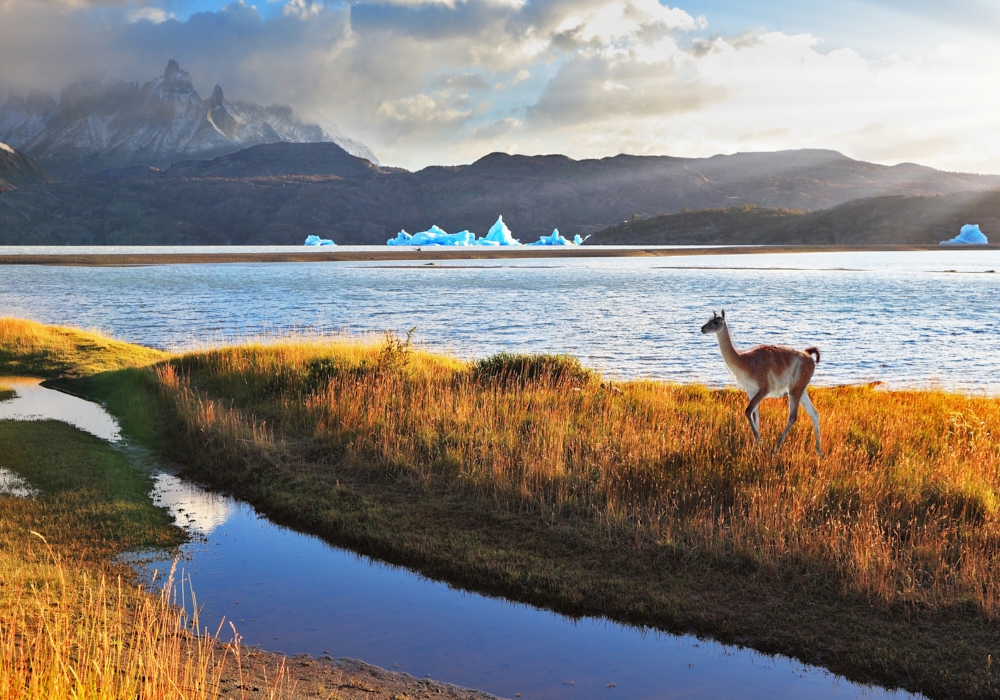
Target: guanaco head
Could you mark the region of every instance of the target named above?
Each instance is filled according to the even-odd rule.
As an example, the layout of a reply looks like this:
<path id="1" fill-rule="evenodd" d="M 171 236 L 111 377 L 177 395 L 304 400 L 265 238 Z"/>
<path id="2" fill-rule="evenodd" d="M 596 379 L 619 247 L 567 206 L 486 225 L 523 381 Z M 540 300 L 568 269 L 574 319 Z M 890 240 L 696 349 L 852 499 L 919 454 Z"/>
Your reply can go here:
<path id="1" fill-rule="evenodd" d="M 701 327 L 701 332 L 704 334 L 717 334 L 726 326 L 725 317 L 725 312 L 723 308 L 720 316 L 713 311 L 713 318 Z"/>

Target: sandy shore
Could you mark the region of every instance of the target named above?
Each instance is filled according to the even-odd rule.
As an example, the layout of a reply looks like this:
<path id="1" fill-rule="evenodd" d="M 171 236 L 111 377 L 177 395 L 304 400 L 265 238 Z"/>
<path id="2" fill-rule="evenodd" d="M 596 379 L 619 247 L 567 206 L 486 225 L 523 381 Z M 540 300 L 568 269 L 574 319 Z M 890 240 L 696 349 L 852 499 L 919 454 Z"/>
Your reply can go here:
<path id="1" fill-rule="evenodd" d="M 242 674 L 230 658 L 222 678 L 220 700 L 328 700 L 335 698 L 342 700 L 413 700 L 429 698 L 456 700 L 500 700 L 495 696 L 484 692 L 426 679 L 419 679 L 405 673 L 390 671 L 354 659 L 323 657 L 317 658 L 306 655 L 287 657 L 279 653 L 264 652 L 251 648 L 243 648 L 242 653 Z M 282 681 L 275 682 L 283 674 Z"/>
<path id="2" fill-rule="evenodd" d="M 521 248 L 435 247 L 419 249 L 372 246 L 370 250 L 340 250 L 335 248 L 327 250 L 292 250 L 288 252 L 131 253 L 0 254 L 0 265 L 52 265 L 75 266 L 130 266 L 180 264 L 339 262 L 439 261 L 615 257 L 667 257 L 709 255 L 846 252 L 971 250 L 1000 250 L 1000 245 L 958 247 L 954 246 L 924 245 L 815 246 L 792 245 L 788 246 L 724 246 L 674 248 L 598 246 L 538 248 L 531 247 Z"/>

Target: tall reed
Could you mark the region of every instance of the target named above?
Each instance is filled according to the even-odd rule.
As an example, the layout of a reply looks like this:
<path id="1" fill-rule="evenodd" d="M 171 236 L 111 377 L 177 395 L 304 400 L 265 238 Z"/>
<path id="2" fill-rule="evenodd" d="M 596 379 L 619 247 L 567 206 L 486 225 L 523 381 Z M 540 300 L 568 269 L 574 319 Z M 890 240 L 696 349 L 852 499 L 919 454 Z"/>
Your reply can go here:
<path id="1" fill-rule="evenodd" d="M 110 580 L 89 567 L 77 568 L 47 549 L 48 559 L 38 557 L 30 564 L 5 552 L 0 558 L 4 589 L 0 599 L 0 696 L 7 700 L 112 699 L 164 700 L 168 699 L 209 700 L 218 697 L 225 652 L 212 633 L 196 635 L 198 619 L 188 620 L 184 612 L 172 602 L 173 571 L 157 596 L 117 579 Z"/>

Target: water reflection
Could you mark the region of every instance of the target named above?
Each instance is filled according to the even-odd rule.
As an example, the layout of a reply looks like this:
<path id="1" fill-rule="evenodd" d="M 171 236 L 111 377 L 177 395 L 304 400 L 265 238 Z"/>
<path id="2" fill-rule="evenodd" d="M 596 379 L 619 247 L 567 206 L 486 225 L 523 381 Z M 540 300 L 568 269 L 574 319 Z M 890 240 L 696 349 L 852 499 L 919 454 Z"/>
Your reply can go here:
<path id="1" fill-rule="evenodd" d="M 32 498 L 38 494 L 38 490 L 34 488 L 18 475 L 5 468 L 0 465 L 0 496 L 10 496 L 22 498 Z"/>
<path id="2" fill-rule="evenodd" d="M 160 472 L 155 475 L 155 484 L 152 496 L 155 505 L 164 507 L 172 514 L 178 524 L 202 536 L 208 535 L 228 520 L 234 512 L 233 500 L 219 494 L 208 491 L 169 473 Z"/>
<path id="3" fill-rule="evenodd" d="M 503 697 L 606 699 L 613 688 L 619 698 L 786 699 L 911 698 L 910 694 L 854 684 L 820 669 L 782 657 L 771 657 L 690 636 L 677 636 L 623 626 L 595 617 L 575 620 L 530 606 L 468 593 L 395 567 L 330 546 L 319 539 L 276 526 L 244 504 L 230 500 L 230 517 L 207 536 L 185 546 L 182 566 L 203 606 L 202 623 L 214 630 L 224 620 L 234 622 L 244 641 L 270 650 L 360 658 L 374 664 L 494 693 Z M 165 558 L 144 564 L 148 575 L 157 570 L 165 574 L 173 560 Z"/>
<path id="4" fill-rule="evenodd" d="M 43 379 L 24 377 L 0 377 L 0 384 L 14 389 L 16 394 L 15 398 L 0 403 L 0 420 L 56 420 L 63 421 L 110 442 L 119 442 L 121 438 L 119 427 L 115 419 L 98 404 L 40 386 Z"/>

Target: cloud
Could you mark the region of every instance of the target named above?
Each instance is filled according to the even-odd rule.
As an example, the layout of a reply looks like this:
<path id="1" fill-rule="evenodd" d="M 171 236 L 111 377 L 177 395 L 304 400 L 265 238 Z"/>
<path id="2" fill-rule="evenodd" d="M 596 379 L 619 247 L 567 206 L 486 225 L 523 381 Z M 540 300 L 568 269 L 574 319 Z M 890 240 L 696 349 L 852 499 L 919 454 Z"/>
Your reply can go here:
<path id="1" fill-rule="evenodd" d="M 107 75 L 140 82 L 161 74 L 167 58 L 176 58 L 204 94 L 220 83 L 229 98 L 292 105 L 303 116 L 369 144 L 384 162 L 410 167 L 471 160 L 495 149 L 589 157 L 625 152 L 701 156 L 744 149 L 835 147 L 852 156 L 886 161 L 918 160 L 941 167 L 1000 171 L 1000 127 L 992 118 L 1000 106 L 1000 78 L 991 68 L 999 57 L 993 43 L 966 36 L 942 45 L 930 44 L 924 57 L 872 57 L 846 48 L 829 49 L 818 35 L 772 32 L 746 27 L 727 37 L 711 33 L 711 20 L 654 0 L 365 0 L 286 0 L 276 16 L 264 18 L 253 5 L 237 2 L 216 11 L 173 18 L 166 2 L 141 5 L 105 0 L 0 0 L 0 89 L 38 87 L 53 94 L 75 77 Z"/>
<path id="2" fill-rule="evenodd" d="M 148 7 L 135 8 L 128 11 L 125 16 L 128 21 L 132 23 L 140 21 L 148 21 L 154 23 L 161 23 L 169 19 L 173 19 L 175 16 L 158 7 Z"/>

